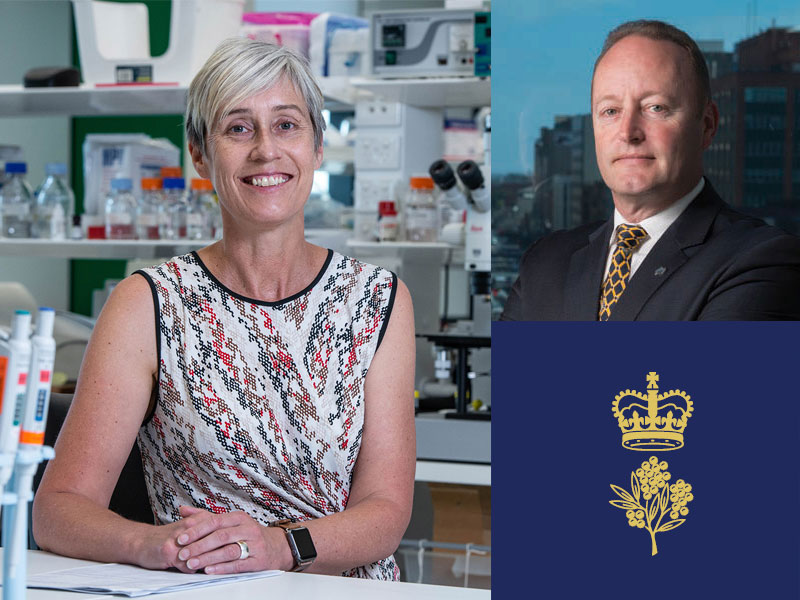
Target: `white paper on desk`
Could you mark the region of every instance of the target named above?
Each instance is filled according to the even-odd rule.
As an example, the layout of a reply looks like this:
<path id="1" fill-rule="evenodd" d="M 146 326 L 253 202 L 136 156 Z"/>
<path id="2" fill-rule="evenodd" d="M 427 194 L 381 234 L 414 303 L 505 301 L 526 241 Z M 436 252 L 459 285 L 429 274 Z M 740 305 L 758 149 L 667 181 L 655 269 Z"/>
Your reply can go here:
<path id="1" fill-rule="evenodd" d="M 275 576 L 283 571 L 265 571 L 225 575 L 188 574 L 171 571 L 156 571 L 133 566 L 112 563 L 54 571 L 28 576 L 27 587 L 64 590 L 84 593 L 109 594 L 133 597 L 186 590 L 224 583 Z"/>

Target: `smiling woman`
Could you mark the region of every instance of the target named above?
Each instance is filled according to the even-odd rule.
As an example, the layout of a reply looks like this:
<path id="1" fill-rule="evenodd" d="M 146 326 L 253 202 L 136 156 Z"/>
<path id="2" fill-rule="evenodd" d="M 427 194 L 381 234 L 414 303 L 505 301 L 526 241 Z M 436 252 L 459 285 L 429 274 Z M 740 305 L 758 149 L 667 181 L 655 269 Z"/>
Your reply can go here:
<path id="1" fill-rule="evenodd" d="M 290 222 L 294 228 L 303 228 L 303 206 L 311 191 L 314 170 L 319 167 L 322 159 L 322 147 L 315 144 L 311 117 L 295 87 L 288 78 L 281 78 L 270 89 L 239 102 L 216 123 L 208 137 L 206 152 L 190 142 L 190 148 L 197 171 L 200 175 L 211 179 L 220 197 L 224 228 L 270 229 Z"/>
<path id="2" fill-rule="evenodd" d="M 223 573 L 269 569 L 298 570 L 395 580 L 399 575 L 393 556 L 410 516 L 415 459 L 413 384 L 414 344 L 411 300 L 406 288 L 392 273 L 306 242 L 303 230 L 303 208 L 322 157 L 322 96 L 304 61 L 284 48 L 244 39 L 224 41 L 196 76 L 189 89 L 186 125 L 191 156 L 198 173 L 211 179 L 219 196 L 225 237 L 209 247 L 136 273 L 118 285 L 101 314 L 85 356 L 73 404 L 57 444 L 57 458 L 48 465 L 34 504 L 34 534 L 40 547 L 71 556 L 192 572 Z M 137 436 L 156 525 L 128 522 L 108 510 L 109 497 Z"/>

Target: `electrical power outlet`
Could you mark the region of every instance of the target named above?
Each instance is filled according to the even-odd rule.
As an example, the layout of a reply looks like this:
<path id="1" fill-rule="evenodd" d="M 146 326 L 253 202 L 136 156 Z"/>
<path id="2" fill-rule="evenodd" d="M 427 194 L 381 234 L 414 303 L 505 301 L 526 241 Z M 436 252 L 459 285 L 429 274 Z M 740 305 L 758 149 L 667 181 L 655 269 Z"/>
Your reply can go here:
<path id="1" fill-rule="evenodd" d="M 362 130 L 357 138 L 354 158 L 359 170 L 366 169 L 380 169 L 384 170 L 400 168 L 400 140 L 398 135 L 384 132 L 378 133 L 368 133 Z"/>
<path id="2" fill-rule="evenodd" d="M 388 102 L 381 100 L 364 100 L 356 103 L 355 118 L 356 127 L 385 126 L 396 126 L 401 124 L 401 104 L 394 102 Z"/>

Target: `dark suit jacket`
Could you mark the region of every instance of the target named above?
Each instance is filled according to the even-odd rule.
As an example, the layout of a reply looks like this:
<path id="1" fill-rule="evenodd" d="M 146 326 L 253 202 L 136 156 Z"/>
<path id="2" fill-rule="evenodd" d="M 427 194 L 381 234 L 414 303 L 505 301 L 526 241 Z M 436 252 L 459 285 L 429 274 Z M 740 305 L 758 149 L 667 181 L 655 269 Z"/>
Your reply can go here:
<path id="1" fill-rule="evenodd" d="M 800 238 L 735 211 L 724 203 L 706 180 L 703 190 L 661 237 L 631 278 L 625 291 L 611 312 L 610 320 L 626 321 L 637 320 L 666 321 L 689 320 L 800 320 Z M 551 234 L 534 243 L 523 255 L 519 273 L 500 320 L 543 320 L 586 321 L 597 320 L 599 297 L 613 223 L 612 219 L 604 224 L 597 223 Z"/>

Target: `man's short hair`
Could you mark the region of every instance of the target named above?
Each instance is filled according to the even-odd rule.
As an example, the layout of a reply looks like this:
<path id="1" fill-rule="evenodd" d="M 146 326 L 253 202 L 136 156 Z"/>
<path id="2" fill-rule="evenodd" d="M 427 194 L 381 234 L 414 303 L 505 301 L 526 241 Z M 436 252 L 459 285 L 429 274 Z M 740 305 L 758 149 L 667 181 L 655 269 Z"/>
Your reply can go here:
<path id="1" fill-rule="evenodd" d="M 658 41 L 668 41 L 676 44 L 687 51 L 696 81 L 698 107 L 700 114 L 711 99 L 711 92 L 710 79 L 705 58 L 694 40 L 685 32 L 670 24 L 656 20 L 636 20 L 623 23 L 614 29 L 608 34 L 600 54 L 595 62 L 592 77 L 592 83 L 598 65 L 608 51 L 620 40 L 631 35 L 636 35 Z"/>

